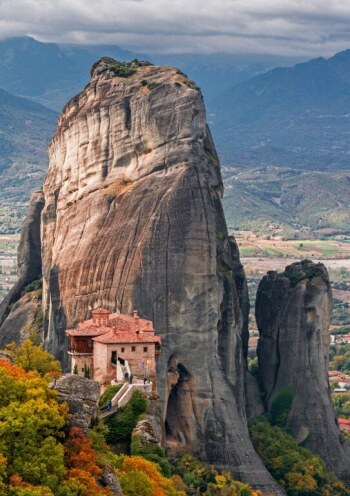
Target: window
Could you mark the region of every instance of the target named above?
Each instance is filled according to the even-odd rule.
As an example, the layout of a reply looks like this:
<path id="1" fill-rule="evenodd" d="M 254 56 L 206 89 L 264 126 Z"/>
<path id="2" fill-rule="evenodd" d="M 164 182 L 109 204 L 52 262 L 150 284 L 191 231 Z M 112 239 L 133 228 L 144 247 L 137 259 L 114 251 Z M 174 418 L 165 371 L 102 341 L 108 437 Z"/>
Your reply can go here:
<path id="1" fill-rule="evenodd" d="M 132 352 L 136 351 L 136 347 L 134 346 L 132 346 L 131 349 Z"/>
<path id="2" fill-rule="evenodd" d="M 143 347 L 143 352 L 147 353 L 146 352 L 148 351 L 148 347 Z"/>
<path id="3" fill-rule="evenodd" d="M 123 353 L 125 352 L 125 348 L 123 346 L 121 349 L 122 354 Z"/>
<path id="4" fill-rule="evenodd" d="M 84 372 L 84 368 L 82 368 L 81 371 Z"/>

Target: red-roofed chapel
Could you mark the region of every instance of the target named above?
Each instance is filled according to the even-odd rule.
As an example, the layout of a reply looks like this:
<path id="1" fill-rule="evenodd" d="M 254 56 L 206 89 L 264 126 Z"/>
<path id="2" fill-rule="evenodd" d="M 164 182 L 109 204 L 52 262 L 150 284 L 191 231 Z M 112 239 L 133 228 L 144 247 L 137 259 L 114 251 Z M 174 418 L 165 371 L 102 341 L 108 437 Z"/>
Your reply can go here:
<path id="1" fill-rule="evenodd" d="M 152 322 L 139 317 L 137 311 L 131 316 L 115 313 L 111 314 L 107 309 L 99 308 L 92 312 L 92 319 L 80 322 L 75 329 L 65 330 L 68 337 L 68 352 L 71 357 L 72 365 L 72 373 L 83 375 L 88 371 L 91 378 L 103 384 L 109 383 L 113 380 L 121 381 L 131 374 L 137 379 L 155 375 L 155 362 L 160 353 L 161 338 L 155 334 Z"/>

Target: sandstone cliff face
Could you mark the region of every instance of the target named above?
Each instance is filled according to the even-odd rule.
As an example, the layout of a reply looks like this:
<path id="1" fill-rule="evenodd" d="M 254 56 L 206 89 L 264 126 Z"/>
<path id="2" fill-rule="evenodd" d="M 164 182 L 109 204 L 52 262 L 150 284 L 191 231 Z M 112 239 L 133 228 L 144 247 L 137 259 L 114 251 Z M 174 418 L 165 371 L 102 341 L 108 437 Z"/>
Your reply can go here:
<path id="1" fill-rule="evenodd" d="M 217 156 L 205 119 L 205 110 L 201 95 L 195 85 L 176 69 L 135 63 L 123 69 L 111 59 L 103 59 L 93 66 L 91 81 L 82 93 L 69 102 L 60 117 L 57 130 L 50 147 L 50 165 L 44 186 L 45 206 L 42 216 L 42 247 L 44 312 L 47 323 L 46 344 L 63 362 L 67 363 L 64 329 L 89 316 L 91 307 L 101 306 L 128 314 L 136 307 L 142 317 L 153 320 L 158 333 L 162 336 L 162 352 L 157 369 L 165 438 L 169 442 L 193 451 L 222 468 L 230 469 L 243 480 L 268 492 L 283 494 L 267 472 L 252 447 L 246 426 L 244 381 L 245 361 L 242 343 L 243 315 L 239 304 L 244 302 L 244 273 L 236 274 L 239 254 L 233 255 L 221 206 L 222 184 Z"/>
<path id="2" fill-rule="evenodd" d="M 295 393 L 295 398 L 288 418 L 287 427 L 291 429 L 298 441 L 321 456 L 326 461 L 327 467 L 348 483 L 350 479 L 350 449 L 342 440 L 331 401 L 328 379 L 328 361 L 330 341 L 329 328 L 332 305 L 332 298 L 327 271 L 323 264 L 315 264 L 309 261 L 289 265 L 283 273 L 269 272 L 259 284 L 256 303 L 256 317 L 260 335 L 258 344 L 259 372 L 266 406 L 268 410 L 274 398 L 286 387 L 291 387 Z"/>

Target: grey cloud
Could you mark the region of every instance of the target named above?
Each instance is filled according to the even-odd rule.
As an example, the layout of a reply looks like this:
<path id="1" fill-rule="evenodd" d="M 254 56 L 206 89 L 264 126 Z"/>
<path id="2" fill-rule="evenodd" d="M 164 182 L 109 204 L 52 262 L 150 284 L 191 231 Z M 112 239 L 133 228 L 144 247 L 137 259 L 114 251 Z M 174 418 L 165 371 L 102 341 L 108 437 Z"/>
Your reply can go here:
<path id="1" fill-rule="evenodd" d="M 44 41 L 91 43 L 112 43 L 143 52 L 259 52 L 292 55 L 327 55 L 350 46 L 350 33 L 348 29 L 350 18 L 350 0 L 344 0 L 169 0 L 0 0 L 0 37 L 30 34 Z"/>

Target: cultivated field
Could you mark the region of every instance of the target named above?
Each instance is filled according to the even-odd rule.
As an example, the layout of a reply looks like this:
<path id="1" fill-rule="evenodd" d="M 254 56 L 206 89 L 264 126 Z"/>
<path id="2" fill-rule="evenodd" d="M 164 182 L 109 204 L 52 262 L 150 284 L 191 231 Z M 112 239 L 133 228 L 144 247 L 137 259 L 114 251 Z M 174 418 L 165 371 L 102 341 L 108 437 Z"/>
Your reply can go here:
<path id="1" fill-rule="evenodd" d="M 301 259 L 305 258 L 316 259 L 332 259 L 339 260 L 350 259 L 350 238 L 343 236 L 336 237 L 324 240 L 291 240 L 285 241 L 279 236 L 267 238 L 256 234 L 250 231 L 239 231 L 234 233 L 236 239 L 238 243 L 241 257 L 265 257 L 288 258 Z"/>
<path id="2" fill-rule="evenodd" d="M 8 292 L 13 285 L 17 278 L 17 271 L 16 267 L 17 263 L 16 256 L 17 258 L 17 248 L 19 240 L 19 235 L 2 235 L 0 238 L 0 302 Z"/>

